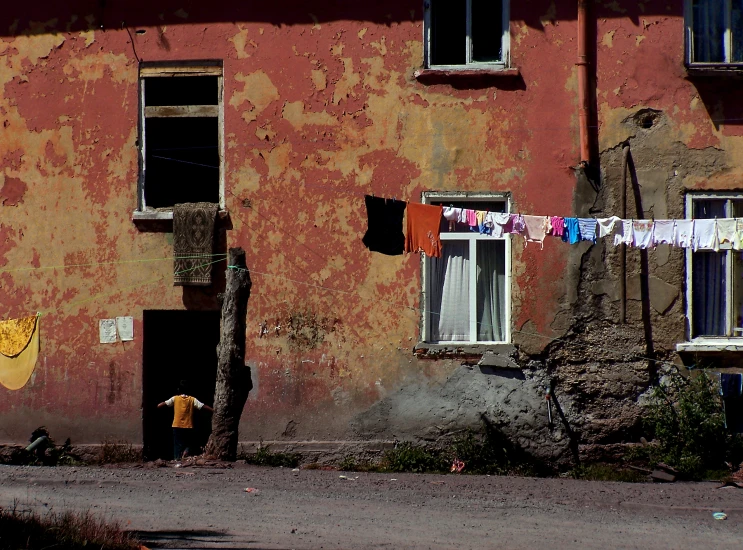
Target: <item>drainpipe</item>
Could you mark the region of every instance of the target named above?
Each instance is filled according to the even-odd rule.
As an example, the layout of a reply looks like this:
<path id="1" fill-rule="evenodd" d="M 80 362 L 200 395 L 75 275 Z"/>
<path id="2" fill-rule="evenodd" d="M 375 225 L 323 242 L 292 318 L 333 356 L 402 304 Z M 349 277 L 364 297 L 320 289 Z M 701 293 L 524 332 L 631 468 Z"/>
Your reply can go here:
<path id="1" fill-rule="evenodd" d="M 578 33 L 578 60 L 576 64 L 578 68 L 579 123 L 580 127 L 580 158 L 582 166 L 591 165 L 591 156 L 589 130 L 589 82 L 587 45 L 589 37 L 588 12 L 588 0 L 578 0 L 578 13 L 577 17 Z"/>

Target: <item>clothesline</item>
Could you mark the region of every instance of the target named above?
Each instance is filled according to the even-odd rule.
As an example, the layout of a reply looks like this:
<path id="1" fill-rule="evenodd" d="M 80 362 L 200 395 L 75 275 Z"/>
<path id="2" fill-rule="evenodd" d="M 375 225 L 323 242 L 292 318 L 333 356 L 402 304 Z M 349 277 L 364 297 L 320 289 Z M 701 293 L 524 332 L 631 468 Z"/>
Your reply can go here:
<path id="1" fill-rule="evenodd" d="M 551 216 L 537 216 L 414 203 L 376 197 L 367 195 L 365 199 L 370 227 L 364 237 L 364 244 L 371 250 L 395 256 L 404 252 L 421 252 L 430 257 L 441 257 L 441 231 L 448 226 L 448 232 L 469 231 L 501 239 L 507 234 L 523 235 L 527 243 L 536 241 L 542 248 L 546 236 L 560 237 L 562 241 L 574 244 L 583 241 L 597 242 L 597 238 L 612 237 L 614 246 L 625 245 L 645 249 L 663 244 L 694 250 L 718 250 L 725 248 L 743 251 L 743 218 L 651 219 L 622 219 L 616 216 L 601 218 L 586 218 Z M 403 215 L 407 206 L 407 233 L 402 235 Z"/>

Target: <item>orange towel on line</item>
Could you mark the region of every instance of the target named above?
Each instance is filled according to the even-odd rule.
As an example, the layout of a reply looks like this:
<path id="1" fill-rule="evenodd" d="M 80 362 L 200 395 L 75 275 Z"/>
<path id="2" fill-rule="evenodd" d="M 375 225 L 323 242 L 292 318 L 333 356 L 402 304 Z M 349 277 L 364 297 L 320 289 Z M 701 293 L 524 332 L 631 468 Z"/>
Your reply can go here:
<path id="1" fill-rule="evenodd" d="M 430 257 L 441 257 L 440 225 L 443 213 L 443 207 L 416 203 L 408 203 L 407 212 L 407 231 L 405 245 L 405 252 L 423 252 Z"/>

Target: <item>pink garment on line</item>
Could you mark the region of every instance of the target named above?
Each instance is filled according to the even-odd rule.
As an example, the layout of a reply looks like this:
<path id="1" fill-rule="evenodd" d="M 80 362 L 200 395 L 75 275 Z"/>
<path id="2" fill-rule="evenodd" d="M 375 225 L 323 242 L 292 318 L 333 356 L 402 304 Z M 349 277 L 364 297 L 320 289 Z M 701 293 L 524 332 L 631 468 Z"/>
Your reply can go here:
<path id="1" fill-rule="evenodd" d="M 551 217 L 550 219 L 551 229 L 550 234 L 558 237 L 562 237 L 564 233 L 564 218 L 560 217 Z"/>
<path id="2" fill-rule="evenodd" d="M 475 211 L 470 209 L 466 209 L 465 211 L 466 215 L 467 223 L 469 226 L 474 227 L 478 225 L 477 222 L 476 212 Z"/>

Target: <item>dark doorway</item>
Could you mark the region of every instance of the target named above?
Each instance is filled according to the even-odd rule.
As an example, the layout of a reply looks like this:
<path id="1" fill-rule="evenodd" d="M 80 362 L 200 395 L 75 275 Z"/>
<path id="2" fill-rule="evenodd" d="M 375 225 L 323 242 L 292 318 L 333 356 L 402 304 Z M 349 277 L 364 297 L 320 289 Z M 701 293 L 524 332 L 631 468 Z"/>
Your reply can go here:
<path id="1" fill-rule="evenodd" d="M 220 334 L 220 311 L 145 310 L 144 314 L 143 367 L 143 450 L 145 460 L 173 459 L 172 423 L 174 411 L 169 408 L 157 409 L 157 404 L 175 395 L 180 381 L 185 380 L 188 384 L 190 394 L 206 404 L 213 405 L 217 365 L 217 348 Z M 211 415 L 205 411 L 195 411 L 192 454 L 200 452 L 206 442 L 211 431 Z"/>

